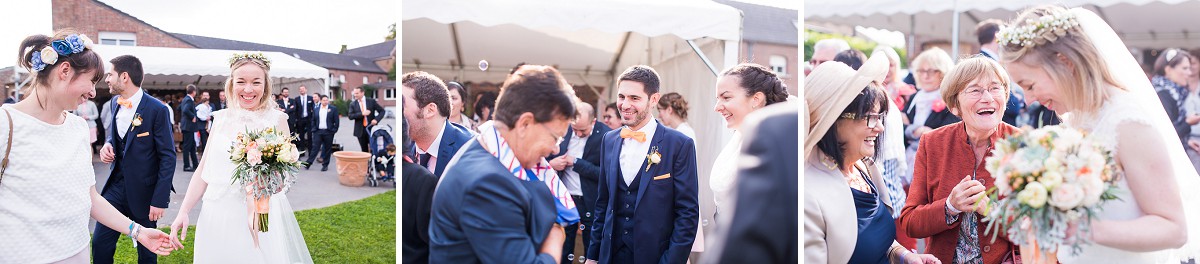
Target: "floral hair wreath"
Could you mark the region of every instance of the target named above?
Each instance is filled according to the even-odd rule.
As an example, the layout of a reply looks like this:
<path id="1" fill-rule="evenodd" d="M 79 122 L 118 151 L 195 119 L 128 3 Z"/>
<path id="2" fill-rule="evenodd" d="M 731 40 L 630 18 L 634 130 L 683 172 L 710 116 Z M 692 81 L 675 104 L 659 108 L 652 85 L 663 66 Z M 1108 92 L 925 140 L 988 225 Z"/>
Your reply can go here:
<path id="1" fill-rule="evenodd" d="M 244 59 L 249 59 L 253 61 L 257 60 L 256 64 L 259 64 L 258 62 L 262 62 L 259 65 L 269 70 L 271 65 L 271 60 L 262 53 L 260 52 L 248 52 L 246 53 L 236 53 L 231 56 L 229 60 L 229 63 L 231 67 L 237 62 Z"/>
<path id="2" fill-rule="evenodd" d="M 1007 28 L 1003 29 L 999 35 L 1002 45 L 1018 45 L 1022 47 L 1032 47 L 1054 41 L 1068 33 L 1068 30 L 1080 26 L 1074 14 L 1065 13 L 1056 15 L 1047 15 L 1043 16 L 1038 19 L 1028 19 L 1025 26 Z"/>
<path id="3" fill-rule="evenodd" d="M 71 34 L 61 40 L 55 40 L 39 51 L 34 51 L 30 59 L 30 64 L 34 72 L 38 72 L 44 70 L 46 66 L 53 65 L 57 62 L 59 56 L 67 56 L 71 54 L 75 54 L 80 53 L 87 49 L 92 49 L 94 44 L 92 40 L 83 34 Z"/>

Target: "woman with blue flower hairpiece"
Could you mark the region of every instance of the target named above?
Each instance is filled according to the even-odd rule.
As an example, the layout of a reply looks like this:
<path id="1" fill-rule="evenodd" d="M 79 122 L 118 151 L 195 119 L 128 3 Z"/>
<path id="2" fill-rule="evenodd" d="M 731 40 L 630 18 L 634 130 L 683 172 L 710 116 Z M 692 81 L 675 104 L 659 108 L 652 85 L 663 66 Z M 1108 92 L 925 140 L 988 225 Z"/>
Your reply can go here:
<path id="1" fill-rule="evenodd" d="M 89 263 L 89 215 L 101 224 L 135 238 L 135 243 L 159 255 L 167 255 L 173 250 L 167 234 L 155 229 L 142 227 L 123 215 L 97 192 L 91 161 L 89 129 L 83 118 L 64 112 L 95 96 L 95 85 L 104 72 L 101 58 L 90 49 L 92 42 L 85 35 L 59 31 L 55 36 L 35 35 L 27 37 L 20 45 L 18 65 L 29 70 L 33 79 L 26 100 L 0 107 L 0 150 L 3 154 L 0 164 L 0 209 L 0 233 L 5 237 L 0 242 L 0 263 Z"/>

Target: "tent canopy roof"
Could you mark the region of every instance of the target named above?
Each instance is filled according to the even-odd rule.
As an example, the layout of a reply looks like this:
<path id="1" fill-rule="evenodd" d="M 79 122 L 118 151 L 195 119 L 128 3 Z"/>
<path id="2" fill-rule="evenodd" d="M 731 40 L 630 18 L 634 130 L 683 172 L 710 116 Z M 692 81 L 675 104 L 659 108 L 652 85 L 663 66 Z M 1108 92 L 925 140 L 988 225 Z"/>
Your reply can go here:
<path id="1" fill-rule="evenodd" d="M 126 55 L 136 56 L 142 63 L 146 83 L 177 83 L 184 84 L 196 82 L 213 84 L 223 82 L 230 73 L 228 59 L 232 54 L 245 51 L 206 49 L 192 49 L 134 46 L 96 45 L 94 50 L 104 58 L 110 59 L 117 56 Z M 262 52 L 272 61 L 270 76 L 288 81 L 295 81 L 309 79 L 324 80 L 330 76 L 328 70 L 279 52 Z"/>
<path id="2" fill-rule="evenodd" d="M 951 39 L 955 5 L 961 11 L 959 25 L 959 42 L 975 43 L 974 29 L 977 23 L 986 19 L 993 18 L 1008 22 L 1015 18 L 1019 12 L 1029 7 L 1045 4 L 1045 1 L 1025 0 L 999 1 L 985 0 L 960 0 L 956 1 L 934 0 L 846 0 L 842 1 L 823 1 L 806 4 L 805 17 L 806 23 L 823 23 L 880 28 L 946 40 Z M 1195 15 L 1195 10 L 1200 10 L 1200 1 L 1177 0 L 1061 0 L 1057 3 L 1067 7 L 1083 7 L 1095 12 L 1107 21 L 1130 47 L 1156 48 L 1175 47 L 1188 47 L 1200 40 L 1200 24 L 1182 22 Z"/>

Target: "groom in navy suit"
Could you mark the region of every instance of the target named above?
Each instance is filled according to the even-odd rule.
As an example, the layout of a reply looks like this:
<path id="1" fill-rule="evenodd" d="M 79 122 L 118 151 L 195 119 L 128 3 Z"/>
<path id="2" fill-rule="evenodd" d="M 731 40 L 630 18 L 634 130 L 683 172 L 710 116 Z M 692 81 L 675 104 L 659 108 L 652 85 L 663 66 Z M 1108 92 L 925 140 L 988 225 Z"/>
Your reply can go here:
<path id="1" fill-rule="evenodd" d="M 145 93 L 140 87 L 143 75 L 142 65 L 136 57 L 125 55 L 111 59 L 112 66 L 105 78 L 112 94 L 120 95 L 111 104 L 113 122 L 101 152 L 101 161 L 112 164 L 112 171 L 100 194 L 119 211 L 143 227 L 154 228 L 168 206 L 176 161 L 171 123 L 167 105 Z M 112 263 L 117 240 L 122 234 L 97 223 L 92 242 L 92 258 L 95 263 Z M 139 244 L 137 252 L 139 263 L 157 263 L 157 255 Z"/>
<path id="2" fill-rule="evenodd" d="M 448 121 L 450 110 L 449 91 L 441 79 L 431 74 L 420 71 L 405 73 L 401 79 L 404 99 L 403 104 L 403 114 L 410 124 L 410 131 L 415 147 L 418 164 L 426 168 L 436 176 L 440 178 L 452 157 L 474 136 L 471 130 L 461 125 Z"/>
<path id="3" fill-rule="evenodd" d="M 651 106 L 655 106 L 660 96 L 658 75 L 651 67 L 639 65 L 628 68 L 620 76 L 618 84 L 618 107 L 624 127 L 605 134 L 602 142 L 598 198 L 595 205 L 595 221 L 591 228 L 592 239 L 587 251 L 587 263 L 685 263 L 689 256 L 697 230 L 698 214 L 698 186 L 694 144 L 692 139 L 675 130 L 665 127 L 650 115 Z"/>

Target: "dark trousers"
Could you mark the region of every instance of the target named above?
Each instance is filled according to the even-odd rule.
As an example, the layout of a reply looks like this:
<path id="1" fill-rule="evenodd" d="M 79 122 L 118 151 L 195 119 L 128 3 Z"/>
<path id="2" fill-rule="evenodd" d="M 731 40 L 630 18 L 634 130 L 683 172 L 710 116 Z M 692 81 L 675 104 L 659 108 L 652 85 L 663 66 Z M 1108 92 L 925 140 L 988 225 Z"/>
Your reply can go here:
<path id="1" fill-rule="evenodd" d="M 575 242 L 578 232 L 582 231 L 582 235 L 577 236 L 583 240 L 582 244 L 585 250 L 589 246 L 591 233 L 588 227 L 592 223 L 592 218 L 587 216 L 587 212 L 592 209 L 584 207 L 584 197 L 572 195 L 572 198 L 576 206 L 576 208 L 581 218 L 580 222 L 566 227 L 564 228 L 565 234 L 565 242 L 563 246 L 563 250 L 561 263 L 570 263 L 574 260 Z"/>
<path id="2" fill-rule="evenodd" d="M 634 263 L 634 255 L 631 248 L 626 245 L 621 245 L 614 251 L 612 255 L 612 260 L 608 263 Z"/>
<path id="3" fill-rule="evenodd" d="M 298 150 L 304 151 L 309 150 L 312 144 L 311 136 L 311 132 L 309 128 L 310 119 L 299 119 L 294 126 L 293 132 L 294 131 L 298 139 L 296 143 Z"/>
<path id="4" fill-rule="evenodd" d="M 371 152 L 369 148 L 369 140 L 370 136 L 369 132 L 369 128 L 366 128 L 362 136 L 357 137 L 360 148 L 362 152 L 366 152 L 370 153 Z"/>
<path id="5" fill-rule="evenodd" d="M 204 129 L 199 131 L 200 135 L 200 139 L 199 146 L 200 144 L 200 149 L 206 149 L 206 147 L 208 140 L 209 133 L 208 133 L 207 129 Z"/>
<path id="6" fill-rule="evenodd" d="M 323 161 L 322 166 L 327 167 L 330 161 L 330 157 L 332 152 L 332 145 L 334 133 L 329 130 L 317 130 L 313 132 L 314 139 L 309 157 L 308 155 L 307 163 L 312 164 L 319 152 Z"/>
<path id="7" fill-rule="evenodd" d="M 102 264 L 109 264 L 114 262 L 113 256 L 114 256 L 118 239 L 126 236 L 98 222 L 95 227 L 95 232 L 92 238 L 92 257 L 93 263 Z M 116 180 L 102 196 L 122 214 L 132 219 L 144 228 L 151 228 L 156 227 L 156 221 L 149 221 L 148 215 L 137 217 L 133 216 L 126 202 L 124 180 Z M 157 255 L 139 243 L 137 250 L 138 254 L 138 263 L 147 264 L 157 263 Z"/>
<path id="8" fill-rule="evenodd" d="M 182 144 L 181 149 L 183 156 L 183 162 L 185 168 L 194 168 L 194 165 L 198 165 L 199 161 L 196 152 L 196 144 L 194 136 L 195 131 L 187 131 L 185 130 L 181 132 L 182 134 Z"/>

